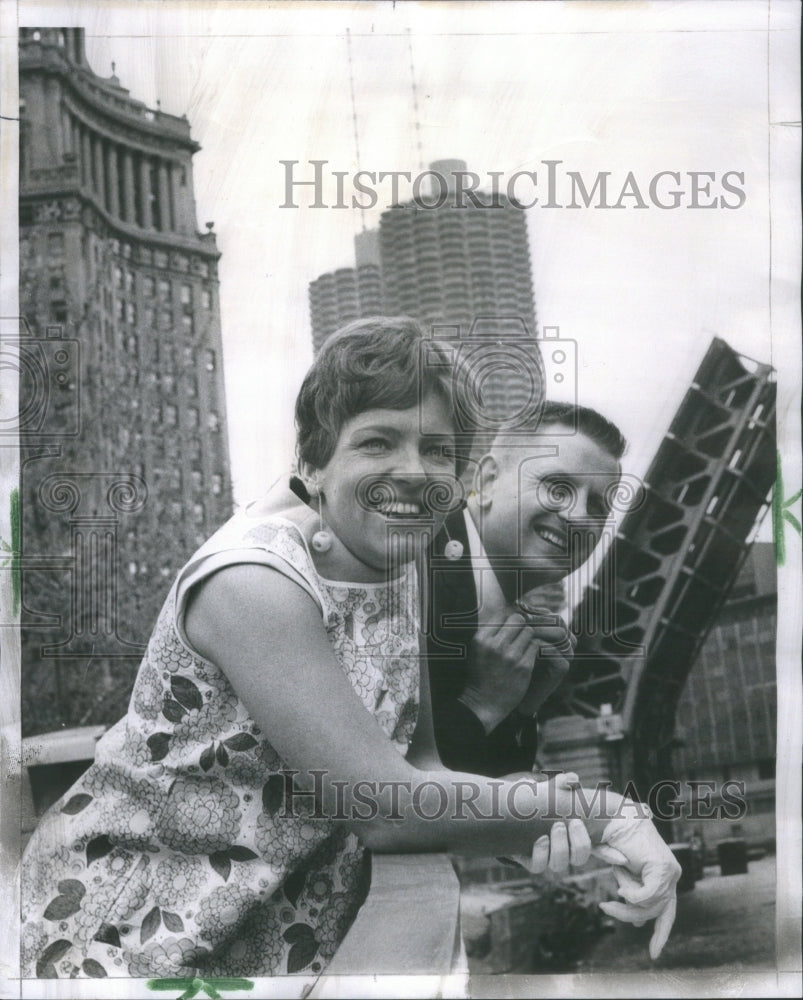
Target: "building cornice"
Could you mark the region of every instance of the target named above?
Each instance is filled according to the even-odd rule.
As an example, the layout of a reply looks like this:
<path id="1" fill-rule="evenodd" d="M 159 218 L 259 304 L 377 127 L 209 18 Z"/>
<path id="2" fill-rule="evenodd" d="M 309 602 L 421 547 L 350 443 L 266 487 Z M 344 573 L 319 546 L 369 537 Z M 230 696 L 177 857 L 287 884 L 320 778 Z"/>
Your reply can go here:
<path id="1" fill-rule="evenodd" d="M 127 224 L 106 211 L 92 194 L 76 184 L 78 171 L 74 168 L 69 174 L 64 166 L 46 172 L 55 175 L 37 188 L 29 184 L 20 188 L 20 205 L 33 204 L 50 199 L 77 198 L 83 205 L 93 210 L 114 233 L 122 239 L 155 246 L 169 250 L 183 250 L 200 254 L 216 262 L 222 256 L 216 245 L 215 233 L 204 234 L 198 233 L 192 236 L 173 231 L 163 232 L 153 229 L 145 229 Z"/>
<path id="2" fill-rule="evenodd" d="M 190 127 L 186 119 L 148 108 L 145 104 L 128 96 L 128 91 L 101 79 L 87 66 L 76 65 L 61 49 L 25 38 L 20 44 L 19 70 L 20 78 L 32 73 L 49 74 L 59 77 L 80 101 L 107 122 L 106 126 L 114 137 L 132 143 L 132 130 L 141 133 L 143 143 L 154 142 L 161 148 L 167 142 L 178 145 L 192 153 L 201 149 L 200 144 L 190 137 Z"/>

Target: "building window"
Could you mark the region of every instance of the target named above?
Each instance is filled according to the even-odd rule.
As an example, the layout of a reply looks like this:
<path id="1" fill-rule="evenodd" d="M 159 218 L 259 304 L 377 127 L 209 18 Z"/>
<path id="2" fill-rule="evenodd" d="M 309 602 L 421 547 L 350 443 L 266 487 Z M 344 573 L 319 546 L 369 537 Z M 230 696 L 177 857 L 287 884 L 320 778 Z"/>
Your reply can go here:
<path id="1" fill-rule="evenodd" d="M 134 286 L 134 276 L 133 272 L 127 270 L 125 273 L 125 290 L 129 293 L 133 292 Z"/>
<path id="2" fill-rule="evenodd" d="M 164 374 L 161 379 L 163 391 L 167 394 L 173 394 L 175 390 L 175 377 L 171 374 Z"/>
<path id="3" fill-rule="evenodd" d="M 222 484 L 223 482 L 221 474 L 212 474 L 212 482 L 211 489 L 213 495 L 218 496 L 222 493 Z"/>
<path id="4" fill-rule="evenodd" d="M 65 300 L 58 300 L 51 303 L 51 318 L 54 323 L 65 323 L 68 317 L 67 310 L 67 306 Z"/>
<path id="5" fill-rule="evenodd" d="M 170 282 L 165 279 L 159 279 L 158 286 L 158 297 L 161 302 L 169 302 L 171 297 L 171 289 Z"/>
<path id="6" fill-rule="evenodd" d="M 211 309 L 211 292 L 207 289 L 203 289 L 201 293 L 201 299 L 202 307 L 207 310 Z"/>
<path id="7" fill-rule="evenodd" d="M 61 233 L 51 233 L 48 237 L 48 254 L 50 258 L 59 258 L 64 256 L 65 247 L 64 244 L 64 235 Z"/>
<path id="8" fill-rule="evenodd" d="M 175 405 L 170 404 L 166 404 L 164 408 L 164 424 L 168 427 L 175 427 L 177 424 L 177 409 Z"/>
<path id="9" fill-rule="evenodd" d="M 155 314 L 153 308 L 148 307 L 143 310 L 143 324 L 146 329 L 152 329 L 155 321 Z"/>
<path id="10" fill-rule="evenodd" d="M 168 257 L 166 252 L 162 251 L 154 251 L 154 261 L 156 266 L 160 268 L 166 268 L 168 264 Z"/>
<path id="11" fill-rule="evenodd" d="M 199 423 L 199 414 L 197 408 L 191 407 L 187 409 L 188 425 L 191 429 L 197 428 Z"/>
<path id="12" fill-rule="evenodd" d="M 63 285 L 62 279 L 60 275 L 52 275 L 49 280 L 49 287 L 51 291 L 57 291 L 62 289 Z"/>
<path id="13" fill-rule="evenodd" d="M 183 283 L 180 288 L 180 298 L 182 305 L 190 305 L 192 300 L 192 293 L 191 286 L 185 283 Z"/>
<path id="14" fill-rule="evenodd" d="M 129 301 L 126 305 L 126 322 L 129 324 L 136 324 L 136 308 L 134 304 Z"/>
<path id="15" fill-rule="evenodd" d="M 205 366 L 207 371 L 212 372 L 215 370 L 215 352 L 211 350 L 206 350 L 204 355 L 205 359 Z"/>
<path id="16" fill-rule="evenodd" d="M 210 431 L 214 432 L 218 432 L 220 429 L 220 420 L 218 415 L 214 412 L 209 412 L 207 419 L 207 425 Z"/>
<path id="17" fill-rule="evenodd" d="M 123 270 L 119 265 L 115 265 L 113 270 L 114 288 L 122 288 L 123 282 Z"/>
<path id="18" fill-rule="evenodd" d="M 191 336 L 194 330 L 193 319 L 192 314 L 182 314 L 182 328 L 185 335 Z"/>
<path id="19" fill-rule="evenodd" d="M 142 287 L 143 295 L 147 298 L 153 298 L 155 291 L 155 284 L 152 276 L 147 275 L 142 277 Z"/>
<path id="20" fill-rule="evenodd" d="M 190 439 L 188 447 L 191 461 L 198 464 L 201 460 L 202 455 L 201 442 L 197 437 Z"/>
<path id="21" fill-rule="evenodd" d="M 115 319 L 119 321 L 123 320 L 124 307 L 124 303 L 122 299 L 117 299 L 115 302 Z"/>
<path id="22" fill-rule="evenodd" d="M 776 774 L 776 761 L 774 757 L 762 758 L 757 761 L 758 779 L 765 780 L 775 778 Z"/>
<path id="23" fill-rule="evenodd" d="M 203 479 L 202 472 L 196 469 L 191 472 L 193 488 L 197 491 L 200 491 L 203 486 Z"/>
<path id="24" fill-rule="evenodd" d="M 203 523 L 205 516 L 204 505 L 200 502 L 195 502 L 192 507 L 194 523 Z"/>
<path id="25" fill-rule="evenodd" d="M 162 329 L 172 329 L 172 312 L 169 310 L 160 310 L 159 315 L 159 327 Z"/>
<path id="26" fill-rule="evenodd" d="M 132 355 L 136 355 L 138 351 L 138 338 L 133 333 L 126 338 L 126 350 L 128 354 Z"/>
<path id="27" fill-rule="evenodd" d="M 185 383 L 187 395 L 191 397 L 197 397 L 197 384 L 196 380 L 193 376 L 189 375 L 186 379 Z"/>

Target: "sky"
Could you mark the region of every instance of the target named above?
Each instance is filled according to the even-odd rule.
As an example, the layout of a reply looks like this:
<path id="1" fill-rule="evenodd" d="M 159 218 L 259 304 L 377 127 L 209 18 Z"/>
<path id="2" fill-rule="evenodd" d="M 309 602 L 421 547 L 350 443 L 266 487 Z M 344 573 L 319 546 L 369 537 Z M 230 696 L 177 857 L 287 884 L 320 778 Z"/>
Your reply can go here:
<path id="1" fill-rule="evenodd" d="M 797 290 L 794 262 L 774 260 L 770 283 L 771 205 L 790 186 L 769 123 L 797 118 L 797 3 L 715 3 L 376 3 L 40 3 L 22 0 L 20 24 L 82 24 L 92 68 L 103 77 L 115 72 L 134 97 L 186 118 L 202 148 L 193 161 L 199 228 L 213 220 L 220 250 L 221 309 L 234 490 L 239 503 L 258 495 L 287 468 L 293 453 L 292 409 L 296 392 L 312 356 L 306 287 L 319 273 L 353 264 L 353 236 L 363 225 L 374 226 L 391 199 L 385 184 L 375 210 L 285 207 L 285 159 L 311 177 L 311 159 L 327 160 L 326 170 L 410 171 L 443 157 L 460 157 L 478 174 L 535 170 L 543 178 L 546 160 L 560 161 L 559 171 L 576 171 L 590 189 L 598 173 L 607 170 L 614 202 L 630 171 L 649 206 L 617 209 L 532 207 L 527 213 L 538 326 L 555 326 L 578 347 L 577 397 L 617 421 L 631 443 L 626 468 L 643 474 L 713 335 L 755 360 L 776 363 L 790 336 L 782 313 L 769 307 L 780 283 Z M 690 172 L 712 172 L 711 195 L 723 195 L 723 174 L 745 193 L 739 208 L 690 208 Z M 664 211 L 648 201 L 649 182 L 660 171 L 680 172 L 681 207 Z M 357 139 L 350 92 L 353 85 Z"/>

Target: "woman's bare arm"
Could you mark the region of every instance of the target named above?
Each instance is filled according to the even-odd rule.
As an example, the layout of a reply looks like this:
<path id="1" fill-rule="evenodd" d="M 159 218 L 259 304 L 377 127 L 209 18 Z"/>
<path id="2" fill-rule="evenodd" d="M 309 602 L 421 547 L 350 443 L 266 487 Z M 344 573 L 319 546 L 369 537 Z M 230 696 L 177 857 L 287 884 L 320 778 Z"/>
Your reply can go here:
<path id="1" fill-rule="evenodd" d="M 566 816 L 572 809 L 572 793 L 542 784 L 531 789 L 511 782 L 437 769 L 421 770 L 399 754 L 354 692 L 334 654 L 314 601 L 297 585 L 269 567 L 247 564 L 220 569 L 192 593 L 185 617 L 186 636 L 198 653 L 221 667 L 255 720 L 282 758 L 302 776 L 318 769 L 326 772 L 320 781 L 326 813 L 333 816 L 337 781 L 349 824 L 374 851 L 451 851 L 461 853 L 529 852 L 534 840 L 548 831 L 557 811 Z M 379 807 L 375 815 L 366 816 L 365 800 L 373 789 Z M 598 839 L 604 824 L 589 823 L 592 839 Z M 359 782 L 369 782 L 362 787 L 363 801 L 355 794 Z M 397 797 L 394 811 L 390 797 L 394 790 Z"/>

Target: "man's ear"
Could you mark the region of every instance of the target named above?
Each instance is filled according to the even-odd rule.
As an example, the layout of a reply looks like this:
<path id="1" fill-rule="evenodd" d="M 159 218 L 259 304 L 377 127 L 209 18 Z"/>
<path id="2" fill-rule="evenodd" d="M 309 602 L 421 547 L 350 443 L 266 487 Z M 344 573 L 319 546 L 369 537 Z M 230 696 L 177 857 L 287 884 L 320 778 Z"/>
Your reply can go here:
<path id="1" fill-rule="evenodd" d="M 473 489 L 477 496 L 478 507 L 483 510 L 488 510 L 491 506 L 500 471 L 499 464 L 496 458 L 491 454 L 486 454 L 480 458 L 475 469 L 473 480 Z"/>

